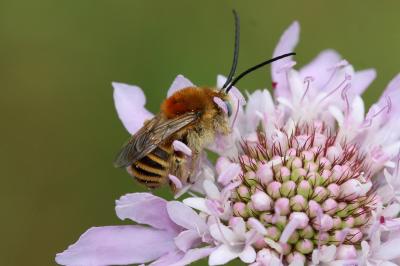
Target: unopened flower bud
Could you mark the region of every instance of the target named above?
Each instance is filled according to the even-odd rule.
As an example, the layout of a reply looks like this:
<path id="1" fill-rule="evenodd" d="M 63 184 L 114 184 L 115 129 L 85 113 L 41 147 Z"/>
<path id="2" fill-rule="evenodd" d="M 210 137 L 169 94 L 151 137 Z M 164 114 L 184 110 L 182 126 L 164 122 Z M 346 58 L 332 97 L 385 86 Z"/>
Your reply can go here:
<path id="1" fill-rule="evenodd" d="M 307 201 L 303 196 L 299 195 L 296 195 L 290 198 L 290 205 L 292 210 L 295 211 L 303 211 L 307 209 Z"/>
<path id="2" fill-rule="evenodd" d="M 331 197 L 335 199 L 339 196 L 340 192 L 340 186 L 334 183 L 332 183 L 328 185 L 327 189 L 329 192 L 329 197 Z"/>
<path id="3" fill-rule="evenodd" d="M 314 189 L 314 192 L 312 196 L 312 199 L 319 203 L 322 203 L 329 195 L 329 193 L 325 187 L 319 186 Z"/>
<path id="4" fill-rule="evenodd" d="M 287 197 L 291 197 L 295 194 L 296 190 L 296 183 L 292 181 L 287 181 L 283 183 L 280 189 L 280 192 L 282 196 Z"/>
<path id="5" fill-rule="evenodd" d="M 336 216 L 334 217 L 333 218 L 333 229 L 341 229 L 342 227 L 342 219 L 340 217 Z"/>
<path id="6" fill-rule="evenodd" d="M 287 224 L 287 216 L 277 216 L 277 214 L 274 218 L 274 222 L 275 226 L 277 226 L 282 232 Z"/>
<path id="7" fill-rule="evenodd" d="M 243 218 L 248 217 L 248 213 L 246 209 L 246 204 L 242 202 L 237 202 L 235 203 L 234 203 L 233 207 L 233 211 L 236 216 L 245 217 Z"/>
<path id="8" fill-rule="evenodd" d="M 309 182 L 305 180 L 302 180 L 297 186 L 297 194 L 301 195 L 302 196 L 306 199 L 308 199 L 312 194 L 312 188 Z"/>
<path id="9" fill-rule="evenodd" d="M 325 213 L 332 215 L 336 213 L 337 208 L 338 204 L 334 199 L 330 198 L 328 198 L 322 203 L 322 207 Z"/>
<path id="10" fill-rule="evenodd" d="M 245 182 L 251 186 L 256 185 L 258 182 L 255 172 L 251 171 L 247 171 L 249 172 L 246 172 L 244 176 Z"/>
<path id="11" fill-rule="evenodd" d="M 298 169 L 294 169 L 291 171 L 291 175 L 290 180 L 295 181 L 293 182 L 298 182 L 299 180 L 303 180 L 307 173 L 305 169 L 301 168 L 296 168 Z"/>
<path id="12" fill-rule="evenodd" d="M 312 241 L 308 239 L 302 239 L 297 242 L 295 246 L 296 250 L 302 253 L 303 254 L 309 254 L 313 251 L 314 247 L 314 245 Z"/>
<path id="13" fill-rule="evenodd" d="M 267 191 L 268 195 L 274 199 L 277 199 L 281 197 L 280 191 L 281 185 L 282 187 L 281 183 L 277 182 L 278 181 L 274 181 L 267 185 Z"/>
<path id="14" fill-rule="evenodd" d="M 303 166 L 302 160 L 300 158 L 296 157 L 291 161 L 291 165 L 290 163 L 292 170 L 294 170 L 300 168 Z"/>
<path id="15" fill-rule="evenodd" d="M 301 157 L 306 161 L 310 161 L 314 160 L 314 153 L 311 151 L 304 151 L 301 153 Z M 307 169 L 306 167 L 305 169 Z"/>
<path id="16" fill-rule="evenodd" d="M 289 199 L 285 198 L 280 198 L 275 201 L 275 203 L 274 208 L 276 213 L 278 213 L 280 215 L 288 215 L 290 212 L 290 206 Z"/>
<path id="17" fill-rule="evenodd" d="M 308 208 L 307 212 L 310 218 L 318 217 L 316 216 L 320 213 L 322 213 L 322 209 L 320 205 L 315 201 L 314 200 L 310 200 L 308 203 Z"/>
<path id="18" fill-rule="evenodd" d="M 359 228 L 350 228 L 349 231 L 348 235 L 346 237 L 346 241 L 348 241 L 355 244 L 362 240 L 363 234 Z"/>
<path id="19" fill-rule="evenodd" d="M 314 235 L 314 231 L 312 227 L 313 226 L 308 225 L 303 229 L 299 230 L 299 234 L 301 238 L 311 239 Z"/>
<path id="20" fill-rule="evenodd" d="M 250 199 L 250 191 L 248 187 L 244 185 L 240 185 L 237 189 L 237 194 L 241 199 L 246 201 Z"/>
<path id="21" fill-rule="evenodd" d="M 281 232 L 278 228 L 274 226 L 271 226 L 267 228 L 267 232 L 266 237 L 267 237 L 275 241 L 278 241 L 280 236 L 281 236 Z"/>
<path id="22" fill-rule="evenodd" d="M 251 196 L 251 200 L 256 211 L 261 211 L 259 212 L 266 211 L 267 211 L 271 209 L 273 201 L 272 200 L 266 193 L 261 191 L 257 191 L 256 193 Z"/>
<path id="23" fill-rule="evenodd" d="M 304 166 L 304 168 L 307 172 L 314 173 L 318 170 L 318 165 L 316 163 L 309 161 L 311 162 L 306 162 Z"/>
<path id="24" fill-rule="evenodd" d="M 267 186 L 269 183 L 273 181 L 273 172 L 270 166 L 266 164 L 261 164 L 258 168 L 256 174 L 260 182 L 263 186 Z"/>
<path id="25" fill-rule="evenodd" d="M 328 233 L 324 232 L 319 232 L 315 234 L 314 238 L 315 244 L 324 245 L 328 243 L 330 239 L 330 235 Z"/>
<path id="26" fill-rule="evenodd" d="M 299 233 L 296 231 L 294 231 L 289 238 L 287 242 L 288 243 L 292 244 L 296 244 L 299 240 Z"/>
<path id="27" fill-rule="evenodd" d="M 285 167 L 281 167 L 279 171 L 279 176 L 281 181 L 284 182 L 290 180 L 291 171 L 288 169 L 290 168 L 288 168 L 284 166 Z"/>

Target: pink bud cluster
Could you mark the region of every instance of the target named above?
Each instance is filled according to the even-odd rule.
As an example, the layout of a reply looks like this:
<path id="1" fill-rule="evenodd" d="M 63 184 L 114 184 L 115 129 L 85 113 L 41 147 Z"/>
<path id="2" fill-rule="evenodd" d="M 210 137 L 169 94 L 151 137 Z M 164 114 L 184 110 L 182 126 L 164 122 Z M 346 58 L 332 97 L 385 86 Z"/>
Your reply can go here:
<path id="1" fill-rule="evenodd" d="M 368 167 L 363 164 L 363 156 L 358 152 L 357 147 L 337 142 L 335 135 L 331 135 L 323 128 L 317 128 L 306 126 L 297 126 L 292 134 L 287 134 L 283 139 L 271 141 L 262 133 L 258 133 L 258 139 L 256 143 L 245 142 L 242 146 L 243 154 L 239 159 L 242 169 L 241 183 L 236 189 L 232 196 L 234 215 L 243 218 L 248 221 L 248 228 L 252 226 L 249 222 L 257 219 L 265 228 L 264 238 L 256 242 L 256 248 L 260 249 L 267 248 L 271 240 L 279 244 L 285 260 L 289 263 L 294 259 L 299 257 L 305 260 L 315 249 L 324 245 L 342 246 L 347 245 L 359 245 L 365 236 L 365 229 L 374 208 L 374 194 L 369 180 Z"/>

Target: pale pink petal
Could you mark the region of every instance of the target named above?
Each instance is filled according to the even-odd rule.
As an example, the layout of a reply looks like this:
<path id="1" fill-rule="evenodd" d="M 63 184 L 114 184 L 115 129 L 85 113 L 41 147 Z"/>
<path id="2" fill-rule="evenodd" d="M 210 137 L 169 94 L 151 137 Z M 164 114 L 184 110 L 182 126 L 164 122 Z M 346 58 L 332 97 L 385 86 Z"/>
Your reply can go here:
<path id="1" fill-rule="evenodd" d="M 220 242 L 224 242 L 227 241 L 230 243 L 231 243 L 238 240 L 235 234 L 231 229 L 224 225 L 219 223 L 215 223 L 217 224 L 212 224 L 210 227 L 210 233 L 212 237 L 216 240 Z"/>
<path id="2" fill-rule="evenodd" d="M 195 247 L 202 242 L 201 240 L 201 236 L 198 234 L 200 233 L 195 230 L 188 230 L 181 232 L 175 239 L 175 243 L 177 247 L 181 250 L 185 252 L 190 249 L 190 248 Z"/>
<path id="3" fill-rule="evenodd" d="M 179 228 L 169 217 L 167 211 L 167 201 L 163 199 L 153 195 L 149 193 L 132 193 L 130 194 L 126 194 L 116 201 L 116 213 L 119 218 L 123 220 L 128 218 L 138 223 L 151 225 L 156 228 L 163 229 L 173 230 L 177 231 Z"/>
<path id="4" fill-rule="evenodd" d="M 229 92 L 229 95 L 233 96 L 235 100 L 240 102 L 239 103 L 240 105 L 244 105 L 246 104 L 246 100 L 245 98 L 238 88 L 234 87 L 232 87 Z"/>
<path id="5" fill-rule="evenodd" d="M 202 247 L 204 248 L 200 248 L 192 249 L 186 252 L 185 256 L 182 259 L 175 263 L 168 266 L 178 266 L 191 265 L 191 263 L 203 258 L 204 258 L 210 255 L 215 249 L 214 247 Z"/>
<path id="6" fill-rule="evenodd" d="M 292 52 L 297 44 L 299 39 L 300 28 L 299 23 L 295 20 L 283 34 L 280 39 L 273 53 L 273 57 L 279 56 L 283 54 Z M 276 85 L 276 90 L 277 96 L 287 97 L 289 93 L 288 89 L 288 85 L 286 79 L 286 72 L 281 69 L 291 61 L 292 61 L 292 57 L 287 57 L 280 60 L 276 61 L 271 64 L 271 68 L 272 80 Z"/>
<path id="7" fill-rule="evenodd" d="M 350 90 L 357 95 L 361 95 L 370 84 L 374 81 L 376 77 L 376 73 L 375 69 L 366 69 L 368 70 L 359 71 L 355 72 L 354 76 L 352 79 L 352 85 Z"/>
<path id="8" fill-rule="evenodd" d="M 225 264 L 230 261 L 238 257 L 239 254 L 230 249 L 227 245 L 222 245 L 217 248 L 217 249 L 213 251 L 209 257 L 209 265 L 221 265 Z"/>
<path id="9" fill-rule="evenodd" d="M 204 198 L 198 197 L 191 197 L 183 200 L 183 203 L 190 207 L 203 212 L 208 213 L 209 213 L 209 211 L 206 204 L 206 200 Z"/>
<path id="10" fill-rule="evenodd" d="M 203 232 L 206 230 L 207 225 L 206 225 L 204 220 L 192 209 L 186 205 L 180 202 L 176 201 L 170 201 L 172 202 L 168 202 L 167 207 L 168 214 L 173 221 L 177 224 L 187 229 L 193 229 L 198 231 Z"/>
<path id="11" fill-rule="evenodd" d="M 332 50 L 324 50 L 314 59 L 310 63 L 305 66 L 299 71 L 300 75 L 304 78 L 309 77 L 313 78 L 312 84 L 314 88 L 321 89 L 327 82 L 332 74 L 332 71 L 328 70 L 330 69 L 341 60 L 340 56 L 336 51 Z"/>
<path id="12" fill-rule="evenodd" d="M 185 254 L 184 252 L 177 250 L 175 250 L 161 257 L 155 261 L 148 265 L 151 266 L 164 266 L 171 265 L 176 262 L 182 259 Z"/>
<path id="13" fill-rule="evenodd" d="M 219 75 L 221 74 L 217 75 L 217 88 L 222 88 L 222 87 L 225 83 L 227 79 L 228 78 L 223 75 Z"/>
<path id="14" fill-rule="evenodd" d="M 234 221 L 234 223 L 232 227 L 233 231 L 237 237 L 239 237 L 244 238 L 246 233 L 246 225 L 242 217 L 236 217 Z"/>
<path id="15" fill-rule="evenodd" d="M 239 257 L 243 262 L 247 263 L 251 263 L 255 261 L 256 257 L 256 252 L 252 246 L 248 245 L 247 245 L 244 250 L 240 253 Z"/>
<path id="16" fill-rule="evenodd" d="M 381 244 L 378 250 L 375 252 L 374 257 L 378 259 L 387 260 L 392 260 L 400 257 L 400 247 L 399 249 L 400 243 L 400 238 L 396 239 L 394 239 Z"/>
<path id="17" fill-rule="evenodd" d="M 56 258 L 56 262 L 61 265 L 80 265 L 91 266 L 114 265 L 121 265 L 139 263 L 145 263 L 154 260 L 167 253 L 175 249 L 175 245 L 173 239 L 174 236 L 169 232 L 136 225 L 129 225 L 125 226 L 116 226 L 94 227 L 85 232 L 76 243 L 68 247 L 68 249 L 62 253 L 57 254 Z"/>
<path id="18" fill-rule="evenodd" d="M 175 93 L 176 92 L 184 88 L 190 87 L 194 87 L 193 83 L 182 75 L 178 75 L 173 82 L 170 87 L 167 94 L 168 97 Z"/>
<path id="19" fill-rule="evenodd" d="M 211 199 L 220 200 L 221 196 L 221 194 L 214 182 L 210 180 L 205 180 L 203 183 L 203 187 L 205 192 L 206 192 L 208 198 Z"/>
<path id="20" fill-rule="evenodd" d="M 143 125 L 145 121 L 152 118 L 153 114 L 144 107 L 146 102 L 145 96 L 143 92 L 139 87 L 121 83 L 113 82 L 112 85 L 114 88 L 114 92 L 113 94 L 115 106 L 119 117 L 127 131 L 132 135 L 138 131 Z"/>
<path id="21" fill-rule="evenodd" d="M 394 93 L 398 93 L 400 90 L 400 74 L 398 74 L 391 80 L 385 89 L 383 95 L 382 93 L 381 99 L 385 99 L 386 96 L 390 96 Z"/>
<path id="22" fill-rule="evenodd" d="M 235 163 L 230 163 L 221 173 L 218 177 L 218 182 L 224 185 L 226 185 L 228 184 L 241 173 L 241 168 L 239 164 Z"/>

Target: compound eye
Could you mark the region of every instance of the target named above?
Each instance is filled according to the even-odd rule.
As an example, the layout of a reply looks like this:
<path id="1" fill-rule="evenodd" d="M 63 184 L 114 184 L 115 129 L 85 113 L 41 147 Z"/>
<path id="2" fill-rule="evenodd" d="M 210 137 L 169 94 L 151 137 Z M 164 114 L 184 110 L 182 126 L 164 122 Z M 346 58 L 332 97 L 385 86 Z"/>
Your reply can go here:
<path id="1" fill-rule="evenodd" d="M 224 101 L 224 102 L 226 105 L 228 113 L 228 116 L 229 118 L 232 114 L 232 106 L 230 102 L 228 101 Z"/>

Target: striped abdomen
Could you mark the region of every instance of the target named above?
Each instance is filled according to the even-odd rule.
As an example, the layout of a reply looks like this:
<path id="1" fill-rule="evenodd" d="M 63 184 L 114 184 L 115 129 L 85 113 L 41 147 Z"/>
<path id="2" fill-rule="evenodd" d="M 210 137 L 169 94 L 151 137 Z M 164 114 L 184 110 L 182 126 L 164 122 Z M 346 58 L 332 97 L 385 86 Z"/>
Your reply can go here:
<path id="1" fill-rule="evenodd" d="M 141 159 L 133 163 L 130 168 L 135 179 L 139 182 L 150 188 L 156 188 L 166 183 L 167 183 L 169 170 L 170 166 L 170 159 L 173 152 L 171 145 L 166 146 L 161 145 Z"/>

